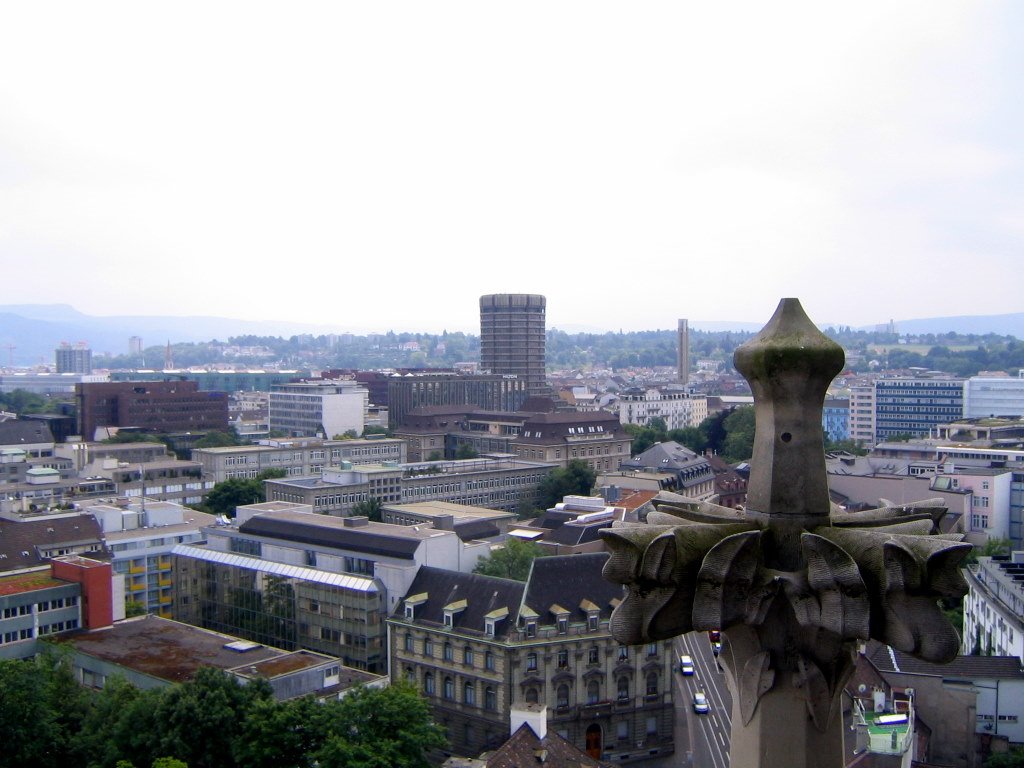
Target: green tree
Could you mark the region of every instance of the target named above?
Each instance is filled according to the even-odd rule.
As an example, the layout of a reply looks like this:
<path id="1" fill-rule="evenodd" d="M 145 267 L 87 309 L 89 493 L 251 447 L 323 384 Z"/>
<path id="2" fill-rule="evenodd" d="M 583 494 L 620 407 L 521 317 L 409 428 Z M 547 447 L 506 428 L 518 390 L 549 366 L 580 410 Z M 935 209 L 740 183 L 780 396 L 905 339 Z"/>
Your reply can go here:
<path id="1" fill-rule="evenodd" d="M 352 507 L 352 515 L 357 516 L 365 516 L 372 522 L 382 522 L 382 500 L 373 496 L 365 500 L 355 503 Z"/>
<path id="2" fill-rule="evenodd" d="M 514 537 L 508 537 L 503 548 L 494 550 L 490 555 L 481 557 L 478 561 L 473 572 L 484 575 L 524 581 L 528 578 L 532 563 L 535 558 L 545 556 L 542 548 L 534 543 Z"/>
<path id="3" fill-rule="evenodd" d="M 261 503 L 266 500 L 265 493 L 264 480 L 284 477 L 287 473 L 281 469 L 271 469 L 261 472 L 256 478 L 250 479 L 232 478 L 215 484 L 204 499 L 203 508 L 211 514 L 234 517 L 236 506 Z"/>
<path id="4" fill-rule="evenodd" d="M 357 687 L 331 706 L 335 725 L 324 747 L 316 753 L 317 764 L 323 768 L 430 768 L 426 753 L 446 747 L 447 743 L 443 730 L 432 722 L 429 704 L 411 683 L 400 680 L 385 688 Z"/>
<path id="5" fill-rule="evenodd" d="M 235 742 L 241 736 L 242 726 L 256 702 L 270 699 L 272 694 L 269 684 L 259 679 L 244 686 L 235 678 L 222 670 L 203 666 L 192 680 L 168 689 L 157 706 L 158 740 L 157 755 L 172 756 L 185 761 L 193 768 L 224 768 L 235 764 L 232 754 Z"/>
<path id="6" fill-rule="evenodd" d="M 247 768 L 315 768 L 314 754 L 323 747 L 333 724 L 332 707 L 323 705 L 312 696 L 281 702 L 262 700 L 254 703 L 242 727 L 240 738 L 236 741 L 234 756 L 238 764 Z"/>
<path id="7" fill-rule="evenodd" d="M 440 461 L 444 458 L 442 454 L 439 450 L 435 450 L 430 452 L 426 460 L 429 462 Z"/>
<path id="8" fill-rule="evenodd" d="M 723 425 L 726 435 L 721 453 L 724 460 L 731 463 L 748 460 L 752 456 L 755 428 L 754 408 L 749 406 L 745 406 L 736 409 L 725 418 Z"/>
<path id="9" fill-rule="evenodd" d="M 211 430 L 193 444 L 193 448 L 202 448 L 225 447 L 236 446 L 242 444 L 236 431 L 232 427 L 229 431 Z"/>
<path id="10" fill-rule="evenodd" d="M 66 737 L 57 720 L 57 711 L 54 705 L 45 695 L 39 695 L 48 685 L 46 668 L 34 662 L 12 661 L 0 661 L 0 744 L 4 745 L 0 759 L 0 766 L 38 766 L 42 768 L 61 765 L 63 761 L 63 743 Z"/>
<path id="11" fill-rule="evenodd" d="M 538 489 L 538 496 L 540 504 L 546 509 L 552 507 L 568 495 L 590 495 L 596 482 L 596 473 L 587 463 L 577 459 L 572 459 L 565 468 L 555 468 L 540 482 Z"/>
<path id="12" fill-rule="evenodd" d="M 707 435 L 696 427 L 687 427 L 680 429 L 668 431 L 667 438 L 684 446 L 699 455 L 703 454 L 708 444 Z"/>
<path id="13" fill-rule="evenodd" d="M 479 452 L 470 443 L 461 443 L 458 447 L 455 453 L 455 459 L 473 459 L 479 457 Z"/>
<path id="14" fill-rule="evenodd" d="M 1019 747 L 1005 753 L 991 755 L 983 763 L 984 768 L 1024 768 L 1024 750 Z"/>

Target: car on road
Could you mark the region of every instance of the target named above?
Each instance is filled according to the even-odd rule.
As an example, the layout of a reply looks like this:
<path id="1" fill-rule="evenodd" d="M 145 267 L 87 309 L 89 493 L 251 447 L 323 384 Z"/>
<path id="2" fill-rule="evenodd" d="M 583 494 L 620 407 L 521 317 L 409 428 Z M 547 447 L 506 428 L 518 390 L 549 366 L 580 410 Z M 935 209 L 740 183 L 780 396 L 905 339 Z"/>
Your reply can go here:
<path id="1" fill-rule="evenodd" d="M 701 691 L 696 691 L 693 696 L 692 704 L 694 712 L 698 714 L 707 714 L 711 710 L 705 693 Z"/>
<path id="2" fill-rule="evenodd" d="M 692 658 L 688 655 L 680 655 L 679 660 L 679 671 L 686 676 L 690 676 L 694 674 L 694 666 Z"/>
<path id="3" fill-rule="evenodd" d="M 708 635 L 709 639 L 712 643 L 720 641 L 720 629 L 708 630 Z"/>
<path id="4" fill-rule="evenodd" d="M 721 651 L 721 641 L 715 641 L 711 643 L 713 655 L 716 657 L 718 657 Z"/>

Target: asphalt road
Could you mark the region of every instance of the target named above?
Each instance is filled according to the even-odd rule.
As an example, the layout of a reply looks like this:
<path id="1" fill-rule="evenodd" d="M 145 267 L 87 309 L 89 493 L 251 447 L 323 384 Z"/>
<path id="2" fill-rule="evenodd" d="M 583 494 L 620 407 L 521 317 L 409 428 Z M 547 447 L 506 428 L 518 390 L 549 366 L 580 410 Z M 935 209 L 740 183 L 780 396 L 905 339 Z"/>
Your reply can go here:
<path id="1" fill-rule="evenodd" d="M 684 676 L 678 672 L 678 663 L 674 667 L 675 703 L 675 752 L 674 756 L 642 762 L 643 768 L 677 768 L 688 766 L 695 768 L 728 768 L 732 703 L 724 673 L 719 671 L 706 632 L 692 632 L 675 640 L 676 659 L 681 654 L 689 655 L 694 659 L 695 675 Z M 700 690 L 706 694 L 711 710 L 706 714 L 695 714 L 692 705 L 693 693 Z"/>

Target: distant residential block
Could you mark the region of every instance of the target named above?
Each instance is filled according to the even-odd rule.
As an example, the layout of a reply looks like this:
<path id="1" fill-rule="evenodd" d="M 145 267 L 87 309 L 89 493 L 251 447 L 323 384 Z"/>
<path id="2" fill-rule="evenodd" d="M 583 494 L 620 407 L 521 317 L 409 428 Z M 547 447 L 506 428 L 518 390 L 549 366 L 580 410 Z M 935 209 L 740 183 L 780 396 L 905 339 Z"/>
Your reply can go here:
<path id="1" fill-rule="evenodd" d="M 158 382 L 126 382 L 84 383 L 76 386 L 79 434 L 86 440 L 92 439 L 99 427 L 137 428 L 141 430 L 161 433 L 215 430 L 226 431 L 228 426 L 228 406 L 226 392 L 200 392 L 196 383 L 188 381 Z"/>

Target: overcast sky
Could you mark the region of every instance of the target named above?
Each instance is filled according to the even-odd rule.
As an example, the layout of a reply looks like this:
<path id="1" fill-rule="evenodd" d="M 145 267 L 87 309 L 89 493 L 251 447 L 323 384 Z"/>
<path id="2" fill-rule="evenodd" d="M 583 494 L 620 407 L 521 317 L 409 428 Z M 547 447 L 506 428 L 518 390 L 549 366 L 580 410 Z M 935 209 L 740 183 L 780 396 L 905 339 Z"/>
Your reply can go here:
<path id="1" fill-rule="evenodd" d="M 765 322 L 782 296 L 798 296 L 814 321 L 861 325 L 908 318 L 1024 311 L 1024 216 L 1022 103 L 1024 6 L 1010 2 L 723 3 L 473 2 L 191 3 L 6 3 L 0 17 L 0 304 L 68 303 L 89 314 L 206 314 L 249 319 L 288 319 L 352 330 L 478 331 L 478 296 L 523 291 L 548 296 L 548 327 L 637 330 L 675 327 L 677 318 Z"/>

